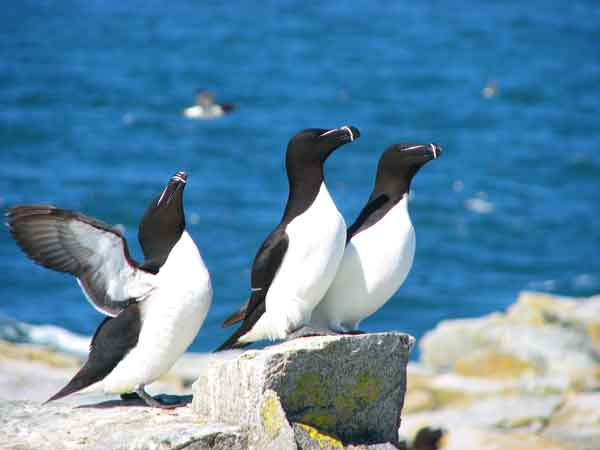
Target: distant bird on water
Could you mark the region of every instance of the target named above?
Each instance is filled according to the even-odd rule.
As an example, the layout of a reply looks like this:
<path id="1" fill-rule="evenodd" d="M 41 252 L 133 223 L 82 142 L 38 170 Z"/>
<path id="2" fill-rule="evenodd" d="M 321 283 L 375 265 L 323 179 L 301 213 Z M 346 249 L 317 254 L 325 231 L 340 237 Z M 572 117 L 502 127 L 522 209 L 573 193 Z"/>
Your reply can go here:
<path id="1" fill-rule="evenodd" d="M 487 82 L 485 87 L 482 89 L 481 94 L 484 98 L 491 98 L 497 96 L 499 93 L 499 89 L 496 80 L 492 79 Z"/>
<path id="2" fill-rule="evenodd" d="M 236 108 L 236 105 L 231 103 L 215 103 L 213 93 L 209 91 L 198 91 L 196 99 L 196 105 L 184 109 L 183 113 L 187 118 L 196 119 L 211 119 L 220 117 L 232 111 Z"/>
<path id="3" fill-rule="evenodd" d="M 296 134 L 289 142 L 286 154 L 286 167 L 289 183 L 289 194 L 282 220 L 261 245 L 254 259 L 251 276 L 251 298 L 237 311 L 225 321 L 224 327 L 242 321 L 241 325 L 216 351 L 243 347 L 253 342 L 265 339 L 273 340 L 294 337 L 310 319 L 312 311 L 327 290 L 334 277 L 343 254 L 346 240 L 346 224 L 331 197 L 324 181 L 323 166 L 328 157 L 338 148 L 357 139 L 360 134 L 354 126 L 344 126 L 336 129 L 307 129 Z"/>
<path id="4" fill-rule="evenodd" d="M 98 327 L 91 341 L 89 357 L 83 366 L 66 386 L 47 401 L 53 401 L 86 388 L 117 394 L 137 393 L 149 406 L 167 408 L 181 405 L 162 403 L 145 392 L 144 387 L 166 372 L 193 341 L 205 318 L 212 301 L 212 290 L 209 274 L 197 247 L 185 228 L 183 193 L 187 180 L 186 172 L 178 172 L 170 180 L 160 195 L 149 204 L 139 225 L 138 236 L 145 260 L 140 264 L 131 258 L 126 241 L 120 231 L 98 220 L 76 212 L 47 205 L 20 205 L 9 208 L 7 216 L 11 234 L 23 251 L 35 262 L 49 269 L 74 275 L 87 298 L 95 309 L 108 316 Z"/>
<path id="5" fill-rule="evenodd" d="M 347 242 L 343 258 L 336 275 L 324 298 L 313 311 L 311 326 L 316 329 L 326 329 L 338 332 L 358 332 L 359 323 L 383 306 L 402 285 L 412 266 L 416 245 L 415 234 L 408 210 L 408 197 L 412 179 L 422 166 L 441 155 L 442 148 L 434 144 L 397 144 L 389 147 L 382 155 L 379 162 L 373 191 L 355 222 L 347 229 Z"/>

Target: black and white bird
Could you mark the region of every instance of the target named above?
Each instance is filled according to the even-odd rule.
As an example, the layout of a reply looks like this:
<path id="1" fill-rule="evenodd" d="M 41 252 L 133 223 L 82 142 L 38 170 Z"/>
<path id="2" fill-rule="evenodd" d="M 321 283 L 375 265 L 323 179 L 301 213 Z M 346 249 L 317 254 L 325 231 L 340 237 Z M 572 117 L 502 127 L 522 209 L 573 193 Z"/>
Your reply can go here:
<path id="1" fill-rule="evenodd" d="M 148 405 L 156 407 L 172 407 L 178 405 L 164 404 L 147 394 L 144 387 L 165 373 L 193 341 L 205 318 L 212 301 L 212 290 L 209 274 L 197 247 L 185 228 L 183 193 L 187 179 L 186 173 L 178 172 L 170 180 L 161 194 L 150 203 L 139 225 L 138 236 L 145 260 L 141 265 L 131 258 L 126 241 L 119 230 L 98 220 L 76 212 L 45 205 L 21 205 L 10 208 L 7 215 L 10 232 L 22 250 L 35 262 L 49 269 L 74 275 L 88 300 L 99 311 L 107 316 L 97 329 L 92 339 L 88 360 L 66 386 L 47 401 L 52 401 L 86 388 L 116 394 L 137 393 Z"/>
<path id="2" fill-rule="evenodd" d="M 273 340 L 293 337 L 292 334 L 308 323 L 313 309 L 325 293 L 334 277 L 343 254 L 346 238 L 346 226 L 343 218 L 332 199 L 324 182 L 323 167 L 326 160 L 337 148 L 358 138 L 359 132 L 353 125 L 334 129 L 307 129 L 295 135 L 288 144 L 286 155 L 286 167 L 289 183 L 289 195 L 283 216 L 279 224 L 264 241 L 254 259 L 251 277 L 251 295 L 248 301 L 235 313 L 225 321 L 224 327 L 243 320 L 240 327 L 216 351 L 242 347 L 250 343 L 264 339 Z"/>
<path id="3" fill-rule="evenodd" d="M 412 179 L 424 164 L 440 156 L 442 149 L 434 144 L 399 144 L 390 146 L 381 156 L 378 166 L 374 189 L 360 214 L 347 233 L 347 242 L 343 258 L 335 278 L 324 297 L 312 313 L 311 327 L 318 329 L 327 329 L 342 333 L 357 331 L 360 322 L 383 306 L 401 286 L 412 267 L 416 244 L 415 233 L 408 210 L 408 197 Z"/>
<path id="4" fill-rule="evenodd" d="M 196 104 L 192 106 L 188 107 L 183 110 L 183 115 L 191 119 L 212 119 L 220 117 L 233 111 L 236 107 L 236 105 L 232 103 L 216 103 L 214 100 L 214 94 L 209 91 L 199 91 L 196 98 Z"/>

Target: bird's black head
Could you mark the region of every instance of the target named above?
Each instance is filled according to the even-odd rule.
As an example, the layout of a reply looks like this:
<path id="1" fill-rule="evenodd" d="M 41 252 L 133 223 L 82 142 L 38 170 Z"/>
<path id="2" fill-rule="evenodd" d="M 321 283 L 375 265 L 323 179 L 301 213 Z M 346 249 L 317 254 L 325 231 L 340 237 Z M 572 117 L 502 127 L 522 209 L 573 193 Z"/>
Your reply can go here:
<path id="1" fill-rule="evenodd" d="M 140 223 L 138 231 L 138 238 L 145 257 L 143 268 L 152 272 L 156 273 L 165 262 L 172 248 L 178 241 L 185 228 L 185 219 L 183 207 L 183 193 L 187 180 L 187 173 L 178 171 L 170 180 L 160 195 L 155 198 L 148 206 Z"/>
<path id="2" fill-rule="evenodd" d="M 353 126 L 341 126 L 343 127 L 332 129 L 306 129 L 298 133 L 292 137 L 288 144 L 286 155 L 286 166 L 288 174 L 290 178 L 297 174 L 312 168 L 317 168 L 322 170 L 322 167 L 327 158 L 338 148 L 343 145 L 353 141 L 360 136 L 359 130 Z"/>
<path id="3" fill-rule="evenodd" d="M 420 168 L 428 162 L 439 157 L 442 152 L 442 148 L 435 144 L 423 144 L 403 143 L 401 144 L 395 144 L 387 148 L 379 160 L 376 183 L 376 190 L 385 192 L 389 195 L 396 196 L 401 196 L 409 191 L 411 181 Z"/>

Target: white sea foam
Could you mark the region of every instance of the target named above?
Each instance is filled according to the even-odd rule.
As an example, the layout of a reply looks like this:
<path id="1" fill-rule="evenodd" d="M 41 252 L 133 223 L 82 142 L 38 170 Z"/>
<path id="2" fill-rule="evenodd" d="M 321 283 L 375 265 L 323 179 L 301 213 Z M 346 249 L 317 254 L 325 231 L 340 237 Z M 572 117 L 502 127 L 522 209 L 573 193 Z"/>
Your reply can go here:
<path id="1" fill-rule="evenodd" d="M 51 325 L 33 325 L 22 322 L 16 320 L 0 314 L 0 339 L 4 339 L 12 342 L 25 343 L 47 346 L 55 350 L 80 356 L 87 356 L 91 337 L 78 334 L 57 326 Z"/>
<path id="2" fill-rule="evenodd" d="M 492 202 L 489 201 L 487 197 L 487 193 L 483 192 L 479 192 L 476 197 L 473 197 L 466 200 L 465 203 L 466 208 L 476 213 L 481 214 L 488 214 L 494 211 L 495 208 Z"/>

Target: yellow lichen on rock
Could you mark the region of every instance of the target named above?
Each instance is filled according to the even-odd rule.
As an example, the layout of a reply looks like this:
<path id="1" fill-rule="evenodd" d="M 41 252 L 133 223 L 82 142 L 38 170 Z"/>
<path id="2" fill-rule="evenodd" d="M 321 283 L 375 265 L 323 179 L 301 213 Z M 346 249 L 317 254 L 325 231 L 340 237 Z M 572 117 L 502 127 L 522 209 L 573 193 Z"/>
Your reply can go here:
<path id="1" fill-rule="evenodd" d="M 76 367 L 82 365 L 82 360 L 78 357 L 63 353 L 58 352 L 44 347 L 27 344 L 17 344 L 6 341 L 0 340 L 0 357 L 4 358 L 24 360 L 32 361 L 41 363 L 51 367 Z"/>
<path id="2" fill-rule="evenodd" d="M 536 373 L 535 367 L 513 355 L 489 349 L 482 349 L 467 354 L 455 361 L 454 371 L 462 376 L 478 377 L 482 377 L 494 379 L 502 379 L 518 377 L 526 373 Z"/>
<path id="3" fill-rule="evenodd" d="M 336 417 L 332 412 L 325 410 L 312 410 L 302 415 L 298 422 L 304 424 L 309 425 L 313 425 L 320 429 L 327 430 L 335 428 L 337 421 Z"/>
<path id="4" fill-rule="evenodd" d="M 276 438 L 279 432 L 284 425 L 283 420 L 284 414 L 277 396 L 273 391 L 267 391 L 259 406 L 262 425 L 263 429 L 268 436 L 272 440 Z"/>
<path id="5" fill-rule="evenodd" d="M 342 442 L 338 439 L 332 436 L 325 434 L 321 432 L 317 429 L 311 426 L 299 422 L 298 426 L 306 432 L 312 441 L 316 442 L 321 450 L 343 450 L 344 446 Z"/>
<path id="6" fill-rule="evenodd" d="M 589 335 L 591 339 L 594 344 L 600 344 L 600 320 L 593 320 L 588 323 L 586 327 L 587 334 Z"/>
<path id="7" fill-rule="evenodd" d="M 362 373 L 357 378 L 355 382 L 345 384 L 340 394 L 335 397 L 335 407 L 338 412 L 340 420 L 349 420 L 355 412 L 363 409 L 378 399 L 380 395 L 382 381 L 381 377 L 371 375 L 367 373 Z"/>
<path id="8" fill-rule="evenodd" d="M 289 398 L 290 402 L 294 408 L 298 409 L 303 406 L 321 406 L 327 397 L 325 389 L 327 389 L 325 384 L 318 373 L 314 372 L 308 372 L 301 375 L 296 382 L 295 388 Z"/>

